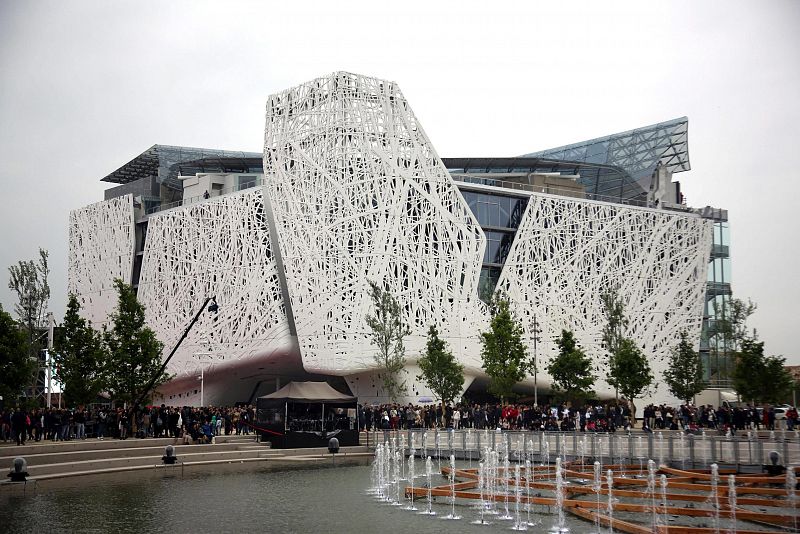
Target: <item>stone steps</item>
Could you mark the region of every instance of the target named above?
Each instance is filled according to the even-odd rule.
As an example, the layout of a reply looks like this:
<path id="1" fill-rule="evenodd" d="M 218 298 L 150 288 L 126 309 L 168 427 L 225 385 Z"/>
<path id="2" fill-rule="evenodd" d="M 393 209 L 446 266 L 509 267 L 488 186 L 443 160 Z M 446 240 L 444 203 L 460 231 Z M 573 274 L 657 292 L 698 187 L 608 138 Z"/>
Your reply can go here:
<path id="1" fill-rule="evenodd" d="M 164 468 L 168 469 L 174 466 L 164 466 L 162 460 L 167 445 L 173 445 L 178 462 L 174 467 L 211 466 L 218 464 L 241 464 L 270 461 L 287 463 L 324 461 L 331 459 L 326 447 L 292 450 L 272 449 L 266 444 L 257 443 L 254 435 L 235 436 L 217 436 L 214 444 L 183 445 L 181 441 L 173 438 L 113 440 L 99 440 L 91 439 L 78 441 L 35 443 L 21 447 L 13 446 L 0 446 L 0 469 L 10 465 L 15 457 L 22 457 L 26 459 L 31 480 L 48 480 L 62 477 Z M 337 457 L 356 459 L 364 458 L 372 455 L 366 447 L 343 447 Z"/>
<path id="2" fill-rule="evenodd" d="M 168 445 L 176 445 L 182 443 L 181 438 L 160 438 L 130 439 L 122 440 L 109 438 L 104 440 L 94 438 L 83 440 L 62 441 L 54 442 L 50 441 L 36 442 L 28 442 L 25 446 L 7 445 L 0 444 L 0 457 L 6 457 L 25 456 L 35 454 L 42 454 L 72 452 L 91 450 L 123 449 L 139 447 L 164 447 Z M 215 436 L 215 444 L 256 444 L 256 435 L 246 436 L 228 435 L 228 436 Z"/>
<path id="3" fill-rule="evenodd" d="M 27 454 L 23 454 L 29 466 L 48 464 L 131 457 L 144 456 L 155 456 L 160 457 L 165 454 L 165 447 L 172 444 L 172 439 L 169 444 L 120 448 L 103 448 L 72 451 L 63 451 Z M 255 449 L 269 450 L 262 446 L 233 443 L 212 445 L 208 444 L 186 445 L 174 445 L 177 454 L 218 451 L 243 450 L 251 447 Z M 0 459 L 0 467 L 11 464 L 16 455 L 2 455 Z M 0 449 L 0 454 L 6 452 Z"/>
<path id="4" fill-rule="evenodd" d="M 28 465 L 28 471 L 30 475 L 36 477 L 42 475 L 80 471 L 88 471 L 113 468 L 124 468 L 162 465 L 163 450 L 159 453 L 140 456 L 120 457 L 78 461 L 54 463 L 35 465 Z M 176 453 L 178 460 L 184 462 L 193 462 L 219 460 L 224 461 L 237 461 L 249 458 L 259 458 L 260 451 L 216 450 L 218 451 L 204 451 L 193 453 Z"/>

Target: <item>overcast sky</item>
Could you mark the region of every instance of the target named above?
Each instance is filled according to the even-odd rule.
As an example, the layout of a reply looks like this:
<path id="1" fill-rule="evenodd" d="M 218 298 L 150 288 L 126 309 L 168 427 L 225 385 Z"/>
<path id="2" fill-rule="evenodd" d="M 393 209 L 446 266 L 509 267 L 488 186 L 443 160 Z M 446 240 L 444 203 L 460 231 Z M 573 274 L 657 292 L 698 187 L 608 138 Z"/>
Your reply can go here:
<path id="1" fill-rule="evenodd" d="M 759 309 L 750 321 L 766 344 L 766 352 L 785 355 L 791 363 L 800 364 L 800 352 L 793 340 L 800 326 L 800 286 L 797 282 L 800 224 L 797 160 L 800 155 L 800 1 L 641 2 L 519 2 L 504 8 L 496 2 L 327 2 L 306 9 L 290 7 L 294 2 L 89 2 L 0 0 L 0 180 L 3 200 L 0 212 L 0 301 L 8 311 L 16 300 L 6 286 L 6 268 L 21 259 L 36 258 L 38 246 L 51 251 L 52 310 L 61 318 L 66 300 L 68 211 L 103 199 L 100 179 L 155 143 L 261 152 L 266 96 L 331 71 L 344 70 L 397 81 L 441 156 L 512 156 L 592 138 L 686 115 L 690 118 L 689 141 L 692 170 L 678 175 L 689 205 L 728 208 L 731 223 L 734 294 L 757 302 Z"/>

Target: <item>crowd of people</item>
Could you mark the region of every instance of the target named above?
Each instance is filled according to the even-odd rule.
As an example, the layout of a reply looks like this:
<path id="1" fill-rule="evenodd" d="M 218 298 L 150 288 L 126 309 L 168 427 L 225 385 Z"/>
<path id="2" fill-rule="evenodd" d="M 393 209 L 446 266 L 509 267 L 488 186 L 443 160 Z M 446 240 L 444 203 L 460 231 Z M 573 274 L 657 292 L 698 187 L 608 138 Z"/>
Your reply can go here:
<path id="1" fill-rule="evenodd" d="M 19 446 L 28 441 L 62 441 L 87 439 L 173 437 L 188 443 L 209 443 L 218 435 L 251 434 L 257 411 L 251 406 L 237 407 L 170 407 L 163 404 L 133 411 L 103 406 L 86 409 L 35 409 L 29 412 L 22 409 L 6 410 L 0 414 L 0 436 L 4 442 L 16 441 Z M 546 404 L 541 406 L 524 404 L 480 404 L 432 405 L 394 404 L 372 405 L 365 403 L 357 408 L 357 425 L 360 430 L 382 430 L 455 428 L 555 431 L 612 432 L 634 428 L 637 424 L 627 403 L 600 403 L 575 406 L 568 404 Z M 680 430 L 692 432 L 710 429 L 734 433 L 739 430 L 775 430 L 777 420 L 775 407 L 734 406 L 726 405 L 715 408 L 709 405 L 684 404 L 678 407 L 647 405 L 639 414 L 643 431 L 662 430 Z M 791 407 L 784 409 L 785 429 L 792 431 L 798 424 L 798 411 Z"/>
<path id="2" fill-rule="evenodd" d="M 22 409 L 6 410 L 0 414 L 0 434 L 4 442 L 16 441 L 19 446 L 28 441 L 64 441 L 94 438 L 101 440 L 108 438 L 125 439 L 129 437 L 147 438 L 154 437 L 170 437 L 183 439 L 185 443 L 198 443 L 211 442 L 216 435 L 249 434 L 255 418 L 255 411 L 252 406 L 238 407 L 169 407 L 163 404 L 130 411 L 119 408 L 113 409 L 106 406 L 99 406 L 89 409 L 81 407 L 73 409 L 35 409 L 28 412 Z"/>
<path id="3" fill-rule="evenodd" d="M 619 429 L 628 430 L 638 425 L 626 403 L 599 403 L 580 406 L 564 404 L 547 404 L 542 406 L 515 404 L 468 404 L 446 405 L 443 410 L 441 404 L 429 406 L 388 404 L 374 406 L 365 404 L 359 407 L 359 429 L 364 430 L 389 430 L 431 428 L 496 428 L 519 430 L 602 432 L 614 432 Z M 725 405 L 715 408 L 710 405 L 697 406 L 685 404 L 678 407 L 648 405 L 638 412 L 641 428 L 647 432 L 654 430 L 682 430 L 688 432 L 710 429 L 734 433 L 738 430 L 776 430 L 776 407 L 735 406 Z M 791 431 L 797 426 L 798 412 L 792 407 L 785 410 L 785 428 Z"/>
<path id="4" fill-rule="evenodd" d="M 444 427 L 457 429 L 464 428 L 498 428 L 515 430 L 575 431 L 606 432 L 632 426 L 631 410 L 624 404 L 613 405 L 603 404 L 575 407 L 565 404 L 539 405 L 489 403 L 485 404 L 468 404 L 446 405 L 443 410 L 441 404 L 429 406 L 389 404 L 374 406 L 365 404 L 359 407 L 359 427 L 363 430 L 388 430 Z"/>

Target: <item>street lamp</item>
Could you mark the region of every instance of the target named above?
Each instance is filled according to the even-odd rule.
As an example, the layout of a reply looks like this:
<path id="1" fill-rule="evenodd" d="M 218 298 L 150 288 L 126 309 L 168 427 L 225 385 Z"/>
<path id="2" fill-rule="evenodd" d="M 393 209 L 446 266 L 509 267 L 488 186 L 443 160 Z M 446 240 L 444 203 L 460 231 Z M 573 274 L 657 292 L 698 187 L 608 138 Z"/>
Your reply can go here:
<path id="1" fill-rule="evenodd" d="M 204 407 L 204 375 L 205 363 L 214 363 L 212 362 L 203 362 L 200 368 L 201 369 L 201 373 L 198 379 L 201 383 L 200 386 L 200 407 Z M 193 356 L 199 360 L 203 357 L 207 357 L 210 361 L 213 357 L 212 352 L 196 352 Z"/>

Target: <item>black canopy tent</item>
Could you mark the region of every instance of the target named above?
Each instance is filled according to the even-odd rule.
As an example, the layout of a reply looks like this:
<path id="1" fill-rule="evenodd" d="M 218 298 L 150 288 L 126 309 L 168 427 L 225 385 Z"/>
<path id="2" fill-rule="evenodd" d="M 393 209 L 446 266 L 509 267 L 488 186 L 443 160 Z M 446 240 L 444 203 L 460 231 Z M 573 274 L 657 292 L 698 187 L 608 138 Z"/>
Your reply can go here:
<path id="1" fill-rule="evenodd" d="M 257 425 L 262 434 L 262 441 L 270 441 L 275 448 L 302 448 L 327 446 L 329 438 L 336 437 L 339 441 L 340 446 L 351 446 L 359 444 L 357 422 L 348 416 L 348 409 L 355 413 L 357 408 L 357 398 L 339 392 L 325 382 L 291 382 L 276 392 L 257 398 Z"/>

